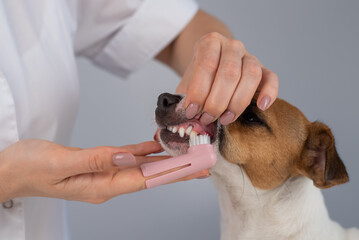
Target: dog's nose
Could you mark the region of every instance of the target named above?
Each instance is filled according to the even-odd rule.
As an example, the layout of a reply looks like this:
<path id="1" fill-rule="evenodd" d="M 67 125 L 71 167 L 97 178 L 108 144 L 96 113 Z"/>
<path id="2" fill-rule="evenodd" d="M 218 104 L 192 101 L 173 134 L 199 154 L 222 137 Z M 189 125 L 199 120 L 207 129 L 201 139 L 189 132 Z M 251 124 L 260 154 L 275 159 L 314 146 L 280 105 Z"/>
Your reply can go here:
<path id="1" fill-rule="evenodd" d="M 165 110 L 176 104 L 180 102 L 182 97 L 178 95 L 174 95 L 169 93 L 164 93 L 160 95 L 159 95 L 157 103 L 158 108 L 161 110 Z"/>

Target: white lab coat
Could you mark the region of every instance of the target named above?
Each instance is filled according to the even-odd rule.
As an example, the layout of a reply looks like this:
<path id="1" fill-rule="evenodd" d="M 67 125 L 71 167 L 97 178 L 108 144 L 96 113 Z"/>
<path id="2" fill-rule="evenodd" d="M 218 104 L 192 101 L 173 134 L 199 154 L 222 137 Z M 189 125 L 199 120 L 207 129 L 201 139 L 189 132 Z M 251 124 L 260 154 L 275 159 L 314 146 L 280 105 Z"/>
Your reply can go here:
<path id="1" fill-rule="evenodd" d="M 66 145 L 68 144 L 78 107 L 79 85 L 76 67 L 75 55 L 87 56 L 96 64 L 121 77 L 125 77 L 155 55 L 171 41 L 193 17 L 197 10 L 197 4 L 191 0 L 74 0 L 1 0 L 0 5 L 0 151 L 22 138 L 40 138 Z M 12 208 L 4 208 L 11 203 L 0 205 L 0 240 L 47 240 L 68 239 L 69 235 L 67 231 L 65 205 L 63 200 L 36 197 L 12 199 Z"/>

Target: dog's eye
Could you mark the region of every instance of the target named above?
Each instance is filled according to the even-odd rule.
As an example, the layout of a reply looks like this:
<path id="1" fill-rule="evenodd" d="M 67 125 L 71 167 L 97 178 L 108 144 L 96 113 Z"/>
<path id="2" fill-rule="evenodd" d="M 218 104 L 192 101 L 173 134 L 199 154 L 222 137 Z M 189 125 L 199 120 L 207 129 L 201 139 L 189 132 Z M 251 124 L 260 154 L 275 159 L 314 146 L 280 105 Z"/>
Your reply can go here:
<path id="1" fill-rule="evenodd" d="M 270 127 L 267 123 L 265 119 L 261 117 L 261 115 L 256 113 L 255 108 L 249 106 L 239 117 L 236 121 L 242 125 L 244 125 L 250 127 L 265 127 L 269 132 L 273 132 L 272 131 Z"/>
<path id="2" fill-rule="evenodd" d="M 252 112 L 247 112 L 243 113 L 243 118 L 245 121 L 254 123 L 255 122 L 260 123 L 262 122 L 256 114 Z"/>
<path id="3" fill-rule="evenodd" d="M 242 113 L 242 115 L 237 119 L 244 124 L 256 124 L 263 125 L 264 123 L 258 116 L 255 112 L 251 111 L 248 109 Z"/>

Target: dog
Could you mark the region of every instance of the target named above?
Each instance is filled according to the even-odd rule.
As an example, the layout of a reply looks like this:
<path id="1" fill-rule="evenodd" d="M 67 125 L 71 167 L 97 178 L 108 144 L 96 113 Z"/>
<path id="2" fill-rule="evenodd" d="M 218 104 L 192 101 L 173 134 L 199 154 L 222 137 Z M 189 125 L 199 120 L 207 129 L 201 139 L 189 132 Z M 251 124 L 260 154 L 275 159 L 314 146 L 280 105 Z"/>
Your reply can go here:
<path id="1" fill-rule="evenodd" d="M 323 123 L 308 121 L 302 112 L 282 99 L 277 99 L 269 109 L 262 111 L 255 105 L 256 97 L 236 121 L 226 126 L 221 125 L 218 121 L 203 127 L 197 119 L 186 119 L 184 104 L 184 96 L 166 93 L 159 95 L 155 114 L 156 122 L 159 128 L 156 137 L 167 152 L 173 156 L 185 154 L 188 148 L 189 134 L 209 134 L 217 152 L 217 163 L 210 171 L 218 195 L 221 214 L 221 240 L 253 239 L 278 240 L 284 239 L 299 240 L 345 240 L 359 240 L 359 230 L 354 228 L 345 229 L 330 219 L 320 190 L 344 183 L 349 180 L 345 167 L 336 150 L 334 137 L 329 128 Z"/>

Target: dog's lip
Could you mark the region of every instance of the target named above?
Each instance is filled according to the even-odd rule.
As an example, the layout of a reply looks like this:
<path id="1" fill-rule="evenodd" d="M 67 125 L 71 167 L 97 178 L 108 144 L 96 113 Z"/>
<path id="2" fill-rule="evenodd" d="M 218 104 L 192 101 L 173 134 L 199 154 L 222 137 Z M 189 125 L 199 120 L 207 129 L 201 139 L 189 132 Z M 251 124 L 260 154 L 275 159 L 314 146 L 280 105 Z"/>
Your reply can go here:
<path id="1" fill-rule="evenodd" d="M 182 138 L 178 133 L 179 126 L 185 128 L 192 124 L 192 131 L 196 132 L 196 134 L 203 135 L 205 134 L 210 136 L 211 144 L 215 142 L 217 138 L 217 134 L 218 120 L 208 125 L 203 126 L 198 119 L 192 119 L 181 123 L 177 125 L 169 124 L 167 122 L 167 126 L 159 128 L 158 131 L 157 136 L 160 140 L 162 142 L 172 149 L 177 149 L 182 148 L 180 149 L 184 150 L 189 147 L 189 137 L 186 133 Z M 173 126 L 177 128 L 177 132 L 174 133 L 168 128 L 173 129 Z"/>

